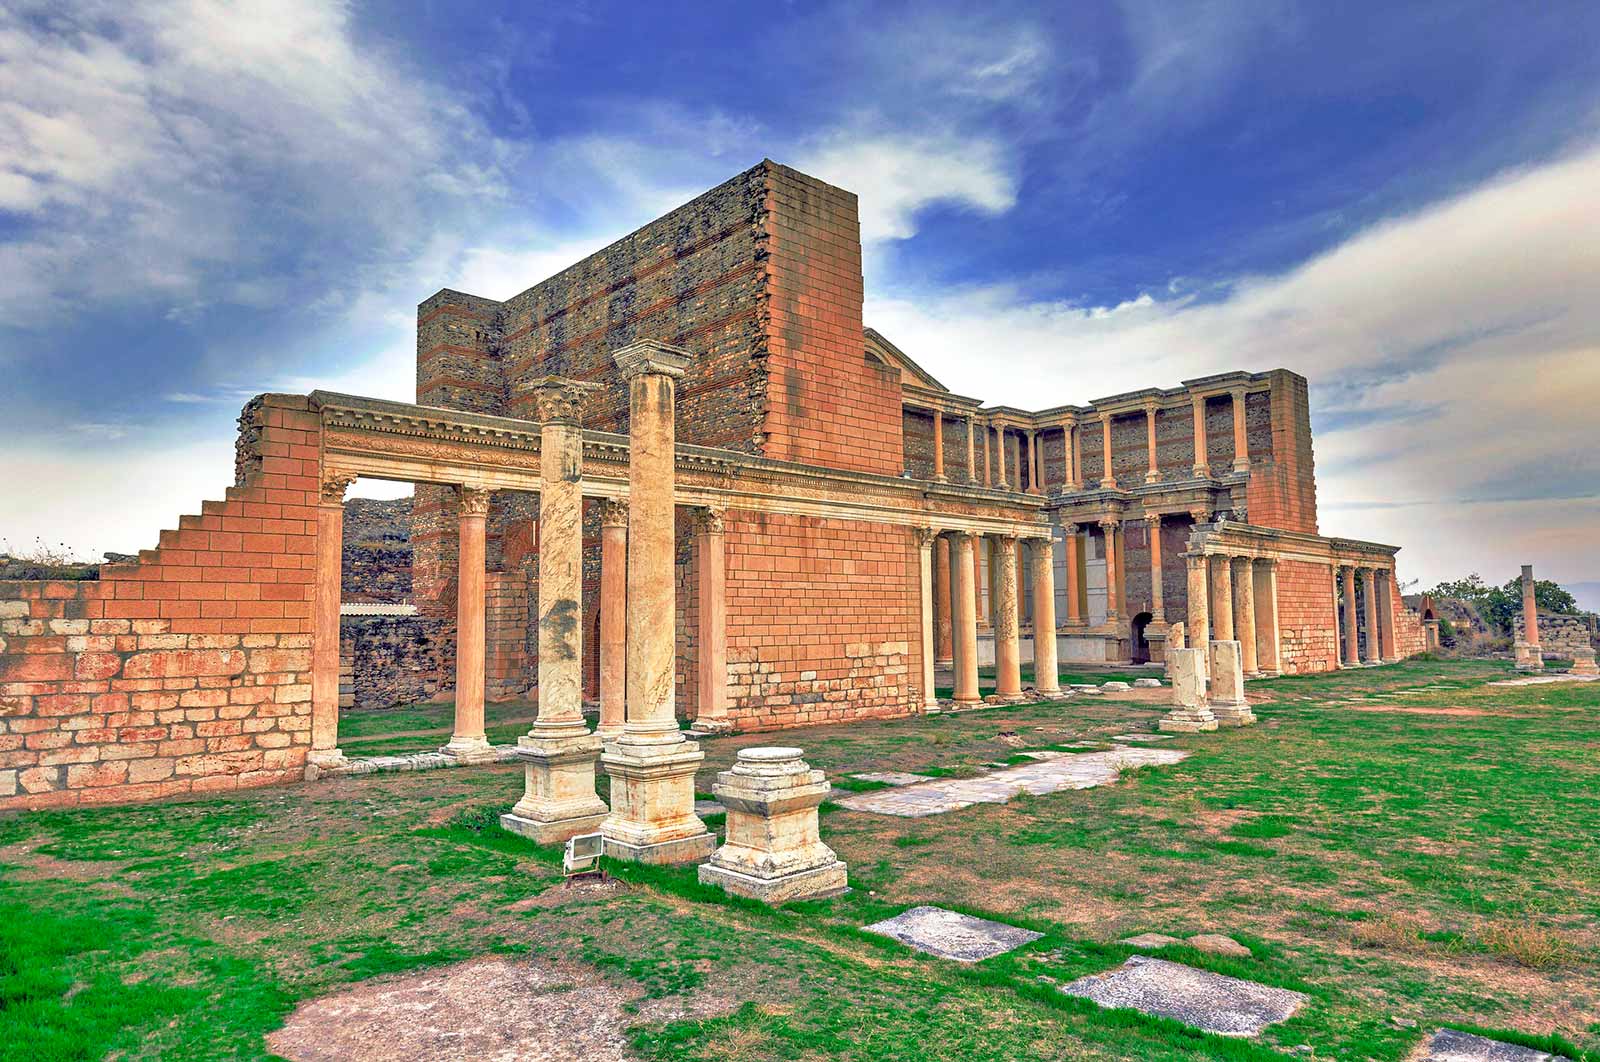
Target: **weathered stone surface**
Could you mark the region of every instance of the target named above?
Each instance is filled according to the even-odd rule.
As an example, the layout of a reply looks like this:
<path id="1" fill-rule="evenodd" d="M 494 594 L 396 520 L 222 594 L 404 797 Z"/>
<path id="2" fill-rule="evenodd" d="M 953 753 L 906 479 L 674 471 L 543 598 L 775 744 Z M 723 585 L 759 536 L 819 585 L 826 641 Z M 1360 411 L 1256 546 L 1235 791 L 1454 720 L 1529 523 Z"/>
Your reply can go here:
<path id="1" fill-rule="evenodd" d="M 1167 664 L 1171 682 L 1173 709 L 1158 722 L 1158 728 L 1163 732 L 1194 733 L 1216 730 L 1218 723 L 1206 702 L 1206 675 L 1203 649 L 1170 649 L 1167 654 Z"/>
<path id="2" fill-rule="evenodd" d="M 1213 954 L 1235 957 L 1250 957 L 1252 952 L 1245 946 L 1225 935 L 1212 933 L 1195 935 L 1186 939 L 1186 943 L 1198 950 Z"/>
<path id="3" fill-rule="evenodd" d="M 1209 707 L 1219 726 L 1248 726 L 1257 721 L 1244 695 L 1244 665 L 1241 643 L 1235 640 L 1210 642 L 1210 684 Z"/>
<path id="4" fill-rule="evenodd" d="M 1160 680 L 1156 678 L 1151 677 L 1149 678 L 1141 678 L 1134 681 L 1133 688 L 1159 688 L 1163 685 Z"/>
<path id="5" fill-rule="evenodd" d="M 866 772 L 854 774 L 849 777 L 864 781 L 878 782 L 897 787 L 930 780 L 931 776 L 895 771 L 885 772 Z"/>
<path id="6" fill-rule="evenodd" d="M 1432 1034 L 1418 1062 L 1542 1062 L 1553 1059 L 1552 1055 L 1535 1049 L 1491 1039 L 1449 1028 L 1440 1028 Z"/>
<path id="7" fill-rule="evenodd" d="M 1136 955 L 1111 971 L 1078 979 L 1061 987 L 1065 993 L 1090 999 L 1106 1008 L 1131 1008 L 1149 1014 L 1170 1018 L 1209 1032 L 1231 1036 L 1254 1037 L 1267 1026 L 1288 1019 L 1309 999 L 1304 994 L 1205 971 L 1165 960 Z"/>
<path id="8" fill-rule="evenodd" d="M 863 927 L 866 931 L 890 937 L 917 950 L 955 961 L 973 963 L 1010 951 L 1041 937 L 1041 933 L 932 906 L 918 906 L 886 920 Z"/>
<path id="9" fill-rule="evenodd" d="M 1104 683 L 1100 686 L 1101 692 L 1126 692 L 1132 688 L 1128 682 L 1117 680 L 1112 680 Z"/>
<path id="10" fill-rule="evenodd" d="M 772 903 L 837 895 L 847 887 L 847 867 L 820 839 L 818 807 L 830 790 L 823 773 L 803 762 L 801 749 L 786 747 L 742 748 L 733 768 L 719 774 L 712 791 L 727 809 L 727 840 L 698 871 L 699 881 L 721 887 L 726 892 Z"/>
<path id="11" fill-rule="evenodd" d="M 1119 940 L 1119 943 L 1142 949 L 1153 949 L 1180 944 L 1180 938 L 1153 932 L 1147 932 Z"/>

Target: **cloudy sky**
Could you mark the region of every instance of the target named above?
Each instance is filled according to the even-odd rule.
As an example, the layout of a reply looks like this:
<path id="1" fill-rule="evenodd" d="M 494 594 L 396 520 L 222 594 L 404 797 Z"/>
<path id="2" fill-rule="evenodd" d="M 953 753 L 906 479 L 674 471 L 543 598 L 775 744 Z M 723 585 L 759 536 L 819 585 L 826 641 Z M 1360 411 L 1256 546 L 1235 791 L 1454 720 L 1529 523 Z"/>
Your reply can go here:
<path id="1" fill-rule="evenodd" d="M 1041 407 L 1232 369 L 1290 368 L 1310 377 L 1323 531 L 1402 545 L 1402 577 L 1431 582 L 1477 570 L 1499 582 L 1526 561 L 1565 583 L 1600 583 L 1600 7 L 1591 2 L 1347 4 L 1249 2 L 895 5 L 312 3 L 3 2 L 0 19 L 0 537 L 23 549 L 38 535 L 86 554 L 137 549 L 231 481 L 232 419 L 251 393 L 322 386 L 411 400 L 415 303 L 445 285 L 503 299 L 767 155 L 860 193 L 866 249 L 867 319 L 955 390 L 999 403 Z"/>

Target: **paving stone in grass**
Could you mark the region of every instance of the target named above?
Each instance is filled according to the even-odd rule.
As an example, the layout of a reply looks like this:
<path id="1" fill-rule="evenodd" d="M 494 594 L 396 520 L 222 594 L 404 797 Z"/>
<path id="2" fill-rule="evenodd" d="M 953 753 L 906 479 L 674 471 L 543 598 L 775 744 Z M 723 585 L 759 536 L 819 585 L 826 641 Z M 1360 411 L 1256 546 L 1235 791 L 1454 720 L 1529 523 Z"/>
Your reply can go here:
<path id="1" fill-rule="evenodd" d="M 919 951 L 960 962 L 977 962 L 1012 950 L 1041 937 L 1041 933 L 932 906 L 918 906 L 886 920 L 863 927 L 866 931 L 887 936 Z"/>
<path id="2" fill-rule="evenodd" d="M 1131 1008 L 1149 1014 L 1170 1018 L 1209 1032 L 1230 1036 L 1255 1037 L 1267 1026 L 1290 1018 L 1308 999 L 1304 994 L 1231 977 L 1148 956 L 1133 956 L 1114 970 L 1081 978 L 1061 987 L 1063 992 L 1091 1000 L 1106 1008 Z"/>
<path id="3" fill-rule="evenodd" d="M 1183 943 L 1180 939 L 1172 936 L 1153 932 L 1147 932 L 1127 938 L 1120 939 L 1119 943 L 1142 949 L 1154 949 Z"/>
<path id="4" fill-rule="evenodd" d="M 1163 734 L 1130 733 L 1126 734 L 1113 735 L 1110 740 L 1128 742 L 1166 741 L 1173 739 L 1173 735 Z"/>
<path id="5" fill-rule="evenodd" d="M 724 814 L 727 810 L 725 806 L 714 800 L 696 800 L 694 803 L 694 813 L 699 816 L 711 814 Z"/>
<path id="6" fill-rule="evenodd" d="M 930 780 L 931 776 L 895 771 L 869 772 L 852 774 L 851 777 L 859 780 L 871 782 L 879 782 L 894 787 L 909 785 Z"/>
<path id="7" fill-rule="evenodd" d="M 1430 1037 L 1425 1054 L 1421 1056 L 1420 1062 L 1541 1062 L 1554 1058 L 1550 1054 L 1530 1048 L 1442 1027 Z"/>
<path id="8" fill-rule="evenodd" d="M 1159 688 L 1163 685 L 1159 679 L 1153 678 L 1141 678 L 1134 681 L 1133 688 Z"/>
<path id="9" fill-rule="evenodd" d="M 1252 954 L 1248 947 L 1225 935 L 1219 934 L 1200 934 L 1188 937 L 1186 943 L 1200 951 L 1232 957 L 1250 957 Z"/>

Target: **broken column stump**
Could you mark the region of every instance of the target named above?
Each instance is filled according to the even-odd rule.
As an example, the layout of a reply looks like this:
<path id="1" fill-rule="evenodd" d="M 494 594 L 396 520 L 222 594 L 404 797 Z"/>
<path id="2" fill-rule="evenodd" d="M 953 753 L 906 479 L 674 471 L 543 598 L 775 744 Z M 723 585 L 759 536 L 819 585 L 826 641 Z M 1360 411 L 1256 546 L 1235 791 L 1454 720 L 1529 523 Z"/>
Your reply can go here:
<path id="1" fill-rule="evenodd" d="M 719 774 L 712 793 L 727 808 L 726 841 L 698 871 L 700 882 L 715 885 L 732 894 L 774 903 L 839 895 L 847 888 L 847 867 L 820 839 L 818 807 L 830 791 L 823 772 L 810 768 L 797 747 L 761 747 L 742 749 L 733 768 Z"/>
<path id="2" fill-rule="evenodd" d="M 1211 678 L 1209 707 L 1219 726 L 1248 726 L 1257 721 L 1244 695 L 1244 669 L 1241 643 L 1236 640 L 1226 641 L 1214 641 L 1210 643 L 1210 674 Z"/>
<path id="3" fill-rule="evenodd" d="M 1173 709 L 1158 722 L 1158 729 L 1166 732 L 1193 733 L 1216 730 L 1219 723 L 1206 703 L 1206 674 L 1203 649 L 1169 649 L 1166 654 L 1168 671 L 1171 681 Z"/>

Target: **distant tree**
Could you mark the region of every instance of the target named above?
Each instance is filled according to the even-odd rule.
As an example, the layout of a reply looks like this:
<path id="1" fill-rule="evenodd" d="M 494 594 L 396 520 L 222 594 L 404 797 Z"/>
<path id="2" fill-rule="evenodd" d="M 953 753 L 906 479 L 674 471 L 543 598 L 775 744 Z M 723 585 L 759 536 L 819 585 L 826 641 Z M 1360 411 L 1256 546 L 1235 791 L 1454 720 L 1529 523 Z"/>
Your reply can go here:
<path id="1" fill-rule="evenodd" d="M 1471 603 L 1488 626 L 1503 634 L 1513 633 L 1515 619 L 1522 607 L 1521 577 L 1509 579 L 1503 586 L 1495 587 L 1485 584 L 1477 572 L 1461 579 L 1439 583 L 1430 593 L 1436 598 L 1455 598 Z M 1553 581 L 1536 579 L 1534 584 L 1535 600 L 1539 610 L 1552 613 L 1572 614 L 1578 611 L 1576 600 L 1572 594 Z"/>

